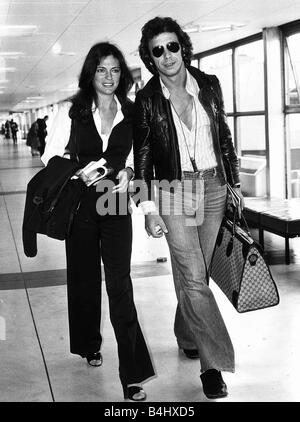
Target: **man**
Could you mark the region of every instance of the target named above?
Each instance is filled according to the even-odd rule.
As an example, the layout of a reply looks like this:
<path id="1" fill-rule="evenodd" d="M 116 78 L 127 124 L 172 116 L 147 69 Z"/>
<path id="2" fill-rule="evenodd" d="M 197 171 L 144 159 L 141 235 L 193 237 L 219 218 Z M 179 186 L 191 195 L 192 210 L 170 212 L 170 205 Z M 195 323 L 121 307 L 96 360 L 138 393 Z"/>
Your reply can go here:
<path id="1" fill-rule="evenodd" d="M 13 143 L 15 144 L 17 143 L 17 139 L 18 125 L 13 119 L 11 119 L 10 124 L 11 131 L 12 135 Z"/>
<path id="2" fill-rule="evenodd" d="M 192 45 L 189 37 L 173 19 L 157 17 L 144 24 L 139 50 L 140 56 L 149 71 L 154 75 L 144 88 L 137 92 L 134 117 L 134 149 L 135 177 L 141 191 L 137 200 L 145 215 L 145 227 L 148 234 L 156 238 L 165 235 L 169 246 L 175 287 L 178 302 L 175 319 L 174 329 L 178 345 L 189 358 L 200 358 L 202 385 L 207 398 L 220 398 L 227 396 L 227 386 L 223 380 L 221 371 L 234 372 L 234 350 L 227 330 L 213 295 L 208 285 L 208 271 L 218 231 L 225 211 L 226 195 L 226 181 L 233 185 L 241 197 L 238 160 L 226 120 L 221 89 L 217 78 L 212 75 L 207 75 L 190 65 L 192 54 Z M 159 182 L 158 210 L 153 195 L 153 180 Z M 168 192 L 167 183 L 172 187 Z"/>
<path id="3" fill-rule="evenodd" d="M 10 138 L 10 133 L 11 131 L 10 124 L 9 120 L 6 120 L 4 127 L 5 125 L 5 138 L 8 139 Z"/>
<path id="4" fill-rule="evenodd" d="M 42 156 L 44 152 L 45 148 L 45 139 L 47 135 L 47 125 L 46 123 L 48 119 L 48 115 L 47 115 L 43 117 L 45 118 L 38 118 L 37 120 L 38 128 L 38 132 L 37 130 L 40 145 L 39 148 L 40 156 Z"/>

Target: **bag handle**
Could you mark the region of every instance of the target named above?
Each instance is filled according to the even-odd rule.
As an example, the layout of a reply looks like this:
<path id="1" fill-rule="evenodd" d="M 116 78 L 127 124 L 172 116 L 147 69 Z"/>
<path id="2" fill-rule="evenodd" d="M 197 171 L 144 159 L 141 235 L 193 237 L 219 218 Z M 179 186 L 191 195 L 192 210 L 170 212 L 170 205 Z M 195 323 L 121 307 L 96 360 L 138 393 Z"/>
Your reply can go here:
<path id="1" fill-rule="evenodd" d="M 77 136 L 76 131 L 76 120 L 74 119 L 72 119 L 71 126 L 70 135 L 68 143 L 66 147 L 67 150 L 69 150 L 71 160 L 75 160 L 79 163 L 78 149 Z"/>

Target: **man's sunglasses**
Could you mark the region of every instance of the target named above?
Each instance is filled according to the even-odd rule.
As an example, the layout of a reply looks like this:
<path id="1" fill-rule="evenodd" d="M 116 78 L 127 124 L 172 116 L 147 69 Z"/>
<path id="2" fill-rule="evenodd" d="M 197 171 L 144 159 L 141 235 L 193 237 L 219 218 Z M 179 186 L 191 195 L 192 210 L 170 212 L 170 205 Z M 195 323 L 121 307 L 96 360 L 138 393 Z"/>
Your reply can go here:
<path id="1" fill-rule="evenodd" d="M 167 50 L 173 53 L 177 53 L 180 49 L 180 45 L 178 42 L 174 41 L 173 42 L 169 42 L 166 46 Z M 152 49 L 152 53 L 154 57 L 158 58 L 162 56 L 165 50 L 165 47 L 163 46 L 157 46 Z"/>

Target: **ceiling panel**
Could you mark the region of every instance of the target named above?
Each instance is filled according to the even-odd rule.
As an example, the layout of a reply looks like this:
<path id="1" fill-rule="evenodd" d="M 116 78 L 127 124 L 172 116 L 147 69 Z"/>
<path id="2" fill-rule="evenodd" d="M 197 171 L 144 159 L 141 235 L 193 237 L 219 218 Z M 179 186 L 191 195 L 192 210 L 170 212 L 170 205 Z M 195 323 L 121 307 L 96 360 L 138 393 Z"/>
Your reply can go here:
<path id="1" fill-rule="evenodd" d="M 30 15 L 34 19 L 38 18 L 41 16 L 60 16 L 63 14 L 76 15 L 91 1 L 87 0 L 76 1 L 66 0 L 60 0 L 46 1 L 41 0 L 33 1 L 35 0 L 28 1 L 18 0 L 6 1 L 0 0 L 1 8 L 0 15 L 3 15 L 5 10 L 9 9 L 9 15 L 13 17 Z M 100 4 L 102 0 L 99 1 Z"/>
<path id="2" fill-rule="evenodd" d="M 14 37 L 0 37 L 0 51 L 20 51 L 24 54 L 17 59 L 1 58 L 1 64 L 17 68 L 16 72 L 0 72 L 0 79 L 7 78 L 9 83 L 0 83 L 1 91 L 5 91 L 0 96 L 0 110 L 14 110 L 17 104 L 28 96 L 42 95 L 44 98 L 34 104 L 36 108 L 63 99 L 71 94 L 60 90 L 76 84 L 83 61 L 89 49 L 97 42 L 107 40 L 114 42 L 122 49 L 129 64 L 132 68 L 142 65 L 139 57 L 135 54 L 141 37 L 141 28 L 146 21 L 156 16 L 171 16 L 184 26 L 198 25 L 201 29 L 204 25 L 244 23 L 244 27 L 226 32 L 219 31 L 192 33 L 190 35 L 196 53 L 260 32 L 263 27 L 277 25 L 300 18 L 300 0 L 137 0 L 30 0 L 0 0 L 0 24 L 19 25 L 38 25 L 37 32 L 30 36 Z M 52 48 L 57 41 L 61 45 L 62 53 L 76 53 L 73 56 L 53 54 Z"/>

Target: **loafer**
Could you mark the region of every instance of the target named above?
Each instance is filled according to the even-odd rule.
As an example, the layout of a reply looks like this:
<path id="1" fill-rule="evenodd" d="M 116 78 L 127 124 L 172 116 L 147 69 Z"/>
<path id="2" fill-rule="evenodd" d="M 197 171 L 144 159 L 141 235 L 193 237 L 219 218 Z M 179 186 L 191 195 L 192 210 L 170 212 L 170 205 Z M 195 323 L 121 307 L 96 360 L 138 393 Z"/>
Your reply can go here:
<path id="1" fill-rule="evenodd" d="M 215 369 L 209 369 L 200 375 L 203 387 L 203 391 L 207 398 L 212 399 L 222 398 L 227 396 L 228 394 L 227 387 L 222 377 L 222 376 L 221 372 Z"/>
<path id="2" fill-rule="evenodd" d="M 199 353 L 197 349 L 182 349 L 187 358 L 192 359 L 199 359 Z"/>

